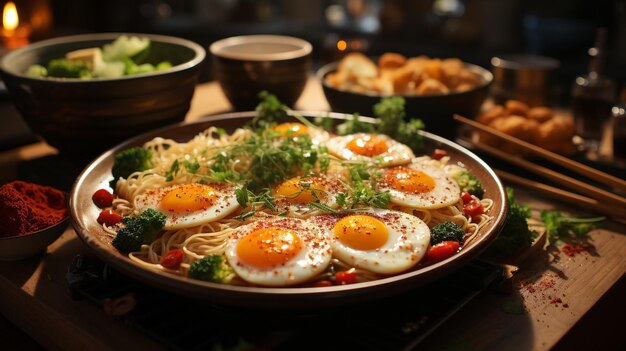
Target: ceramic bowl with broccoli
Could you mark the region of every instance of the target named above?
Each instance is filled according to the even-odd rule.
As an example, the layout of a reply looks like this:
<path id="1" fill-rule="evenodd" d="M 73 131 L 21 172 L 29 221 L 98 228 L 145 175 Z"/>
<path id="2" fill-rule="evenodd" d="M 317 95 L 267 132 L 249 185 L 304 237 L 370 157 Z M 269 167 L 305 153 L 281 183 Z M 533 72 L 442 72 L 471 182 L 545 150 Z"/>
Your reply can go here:
<path id="1" fill-rule="evenodd" d="M 27 70 L 26 74 L 31 77 L 48 78 L 77 78 L 84 79 L 115 78 L 130 75 L 155 72 L 172 68 L 171 61 L 161 61 L 155 64 L 147 62 L 150 56 L 151 40 L 147 37 L 121 35 L 112 42 L 101 47 L 95 47 L 75 50 L 67 53 L 63 57 L 50 60 L 46 65 L 40 64 L 31 65 Z"/>
<path id="2" fill-rule="evenodd" d="M 148 34 L 116 33 L 101 33 L 63 37 L 37 42 L 9 53 L 0 59 L 0 73 L 18 110 L 31 129 L 63 154 L 74 159 L 89 160 L 101 152 L 129 138 L 155 128 L 182 121 L 188 110 L 206 53 L 199 44 L 180 38 Z"/>

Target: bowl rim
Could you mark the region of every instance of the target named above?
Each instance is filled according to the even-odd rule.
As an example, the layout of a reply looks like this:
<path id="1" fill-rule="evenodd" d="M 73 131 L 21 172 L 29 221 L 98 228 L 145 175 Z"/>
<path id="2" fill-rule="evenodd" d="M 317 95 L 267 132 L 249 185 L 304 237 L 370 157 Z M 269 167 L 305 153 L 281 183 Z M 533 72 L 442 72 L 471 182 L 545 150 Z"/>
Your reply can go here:
<path id="1" fill-rule="evenodd" d="M 399 96 L 408 99 L 425 99 L 441 97 L 445 97 L 465 95 L 485 88 L 492 84 L 494 77 L 492 72 L 481 66 L 463 61 L 464 66 L 475 74 L 482 78 L 483 82 L 468 90 L 448 93 L 443 93 L 423 95 L 411 94 L 397 94 L 393 93 L 389 94 L 384 94 L 368 92 L 356 92 L 338 88 L 331 86 L 326 83 L 325 76 L 332 72 L 336 71 L 340 61 L 334 61 L 324 65 L 317 70 L 315 74 L 316 78 L 320 81 L 324 89 L 329 89 L 340 92 L 345 93 L 375 98 L 379 98 L 393 96 Z"/>
<path id="2" fill-rule="evenodd" d="M 39 235 L 39 236 L 45 232 L 49 231 L 63 225 L 69 226 L 71 215 L 68 208 L 68 214 L 62 219 L 58 222 L 46 227 L 33 232 L 5 237 L 0 237 L 0 242 L 14 240 L 21 238 L 24 239 Z M 69 199 L 69 193 L 68 196 Z"/>
<path id="3" fill-rule="evenodd" d="M 77 84 L 90 84 L 102 82 L 120 81 L 141 79 L 147 77 L 160 76 L 168 74 L 187 70 L 202 63 L 206 56 L 206 50 L 200 45 L 192 41 L 178 37 L 155 34 L 122 32 L 108 32 L 106 33 L 94 33 L 65 36 L 53 38 L 36 42 L 27 46 L 12 51 L 0 58 L 0 70 L 5 74 L 23 79 L 41 82 Z M 85 79 L 77 78 L 58 78 L 52 77 L 48 78 L 34 77 L 29 76 L 24 73 L 18 73 L 7 66 L 7 62 L 17 56 L 27 52 L 60 44 L 90 41 L 95 40 L 113 40 L 122 35 L 131 36 L 146 37 L 153 41 L 184 46 L 194 51 L 195 55 L 191 60 L 161 71 L 150 72 L 123 76 L 122 77 Z"/>
<path id="4" fill-rule="evenodd" d="M 65 204 L 67 211 L 67 215 L 57 222 L 51 225 L 38 230 L 32 232 L 19 235 L 15 235 L 6 237 L 0 237 L 0 242 L 9 240 L 17 238 L 21 238 L 30 237 L 45 232 L 65 223 L 65 225 L 69 225 L 69 222 L 71 218 L 70 199 L 70 193 L 66 191 L 62 190 L 60 191 L 64 194 L 65 200 Z"/>
<path id="5" fill-rule="evenodd" d="M 312 45 L 307 41 L 298 37 L 279 35 L 260 34 L 258 35 L 244 35 L 224 38 L 216 41 L 211 44 L 209 48 L 210 53 L 215 56 L 234 60 L 251 61 L 281 61 L 304 57 L 312 53 Z M 240 53 L 236 54 L 220 52 L 225 47 L 243 44 L 257 44 L 260 43 L 267 43 L 290 44 L 299 47 L 298 49 L 286 52 L 259 54 Z"/>

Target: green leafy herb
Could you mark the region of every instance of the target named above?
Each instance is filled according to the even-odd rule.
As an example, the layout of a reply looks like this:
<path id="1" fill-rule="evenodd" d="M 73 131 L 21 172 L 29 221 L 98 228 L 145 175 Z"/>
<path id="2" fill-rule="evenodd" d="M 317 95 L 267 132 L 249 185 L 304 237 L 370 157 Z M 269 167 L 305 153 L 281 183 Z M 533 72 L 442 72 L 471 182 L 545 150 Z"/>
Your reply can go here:
<path id="1" fill-rule="evenodd" d="M 313 120 L 314 125 L 322 129 L 330 132 L 334 131 L 334 119 L 328 116 L 316 116 Z"/>
<path id="2" fill-rule="evenodd" d="M 412 119 L 407 122 L 401 122 L 398 126 L 394 139 L 408 146 L 413 150 L 417 152 L 423 148 L 424 144 L 424 137 L 418 132 L 425 128 L 425 126 L 421 119 Z"/>
<path id="3" fill-rule="evenodd" d="M 560 241 L 567 240 L 578 240 L 585 239 L 588 233 L 607 218 L 603 217 L 583 218 L 576 218 L 563 215 L 560 211 L 542 211 L 540 215 L 541 219 L 545 226 L 548 237 L 551 243 L 555 244 Z"/>
<path id="4" fill-rule="evenodd" d="M 267 209 L 272 213 L 276 212 L 275 202 L 271 189 L 265 189 L 258 194 L 256 194 L 247 188 L 243 187 L 235 190 L 236 199 L 242 208 L 250 210 L 244 211 L 235 218 L 243 221 L 255 215 L 258 210 Z"/>
<path id="5" fill-rule="evenodd" d="M 349 169 L 351 180 L 350 184 L 346 184 L 347 188 L 347 192 L 341 192 L 336 196 L 336 200 L 340 207 L 350 209 L 354 209 L 360 207 L 365 207 L 386 208 L 391 200 L 391 196 L 389 191 L 379 191 L 375 189 L 375 179 L 379 178 L 381 172 L 364 163 L 359 163 L 352 165 Z"/>
<path id="6" fill-rule="evenodd" d="M 404 123 L 405 114 L 405 100 L 401 97 L 389 97 L 383 99 L 373 107 L 374 114 L 378 119 L 378 125 L 377 129 L 379 133 L 385 134 L 394 137 L 400 125 Z"/>
<path id="7" fill-rule="evenodd" d="M 359 118 L 359 114 L 352 114 L 352 118 L 336 126 L 336 133 L 339 135 L 345 135 L 359 133 L 376 133 L 376 128 L 374 124 L 361 121 Z"/>
<path id="8" fill-rule="evenodd" d="M 419 119 L 411 119 L 408 121 L 405 120 L 405 100 L 401 97 L 388 97 L 380 99 L 382 100 L 374 106 L 374 113 L 378 120 L 377 131 L 380 133 L 385 134 L 406 145 L 416 152 L 423 148 L 423 136 L 418 132 L 424 129 L 424 123 Z"/>
<path id="9" fill-rule="evenodd" d="M 256 109 L 257 114 L 256 115 L 251 122 L 252 127 L 264 127 L 281 120 L 284 120 L 288 115 L 289 107 L 283 104 L 275 95 L 271 94 L 266 91 L 261 91 L 258 96 L 261 100 Z"/>

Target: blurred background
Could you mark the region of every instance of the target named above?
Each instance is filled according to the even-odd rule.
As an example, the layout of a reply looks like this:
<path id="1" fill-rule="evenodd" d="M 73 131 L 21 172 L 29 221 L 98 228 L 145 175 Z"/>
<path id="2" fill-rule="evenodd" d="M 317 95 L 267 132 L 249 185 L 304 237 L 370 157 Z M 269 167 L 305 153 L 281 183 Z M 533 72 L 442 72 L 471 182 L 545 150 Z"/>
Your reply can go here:
<path id="1" fill-rule="evenodd" d="M 28 26 L 27 40 L 31 42 L 57 36 L 82 33 L 121 31 L 165 34 L 191 39 L 206 47 L 215 40 L 230 36 L 246 34 L 282 34 L 302 37 L 314 45 L 314 69 L 351 51 L 360 51 L 370 55 L 377 55 L 387 52 L 396 52 L 411 56 L 421 54 L 438 57 L 455 57 L 488 68 L 492 56 L 510 53 L 529 53 L 552 57 L 560 61 L 559 77 L 562 104 L 569 101 L 569 91 L 573 79 L 586 71 L 589 60 L 588 50 L 594 43 L 597 28 L 606 28 L 608 32 L 607 48 L 608 54 L 606 73 L 623 86 L 626 77 L 626 0 L 408 0 L 312 0 L 302 1 L 280 0 L 112 0 L 104 1 L 61 0 L 14 0 L 22 26 Z M 212 80 L 209 59 L 201 80 Z"/>

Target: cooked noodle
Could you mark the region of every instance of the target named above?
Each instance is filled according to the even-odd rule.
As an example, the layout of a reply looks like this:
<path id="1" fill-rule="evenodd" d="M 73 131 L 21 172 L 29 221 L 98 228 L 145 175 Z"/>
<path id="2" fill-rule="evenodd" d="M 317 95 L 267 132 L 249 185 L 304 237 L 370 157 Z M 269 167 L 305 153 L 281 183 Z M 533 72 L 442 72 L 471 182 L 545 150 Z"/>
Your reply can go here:
<path id="1" fill-rule="evenodd" d="M 203 166 L 197 173 L 204 171 L 212 158 L 225 147 L 243 142 L 254 133 L 246 129 L 238 129 L 231 135 L 219 132 L 217 128 L 210 127 L 186 143 L 157 137 L 143 146 L 153 151 L 153 167 L 147 171 L 133 173 L 127 179 L 119 178 L 114 189 L 117 197 L 113 202 L 113 209 L 123 216 L 135 216 L 139 214 L 137 203 L 138 195 L 143 194 L 150 190 L 181 184 L 198 182 L 201 176 L 179 171 L 169 181 L 166 175 L 176 160 L 198 160 Z M 222 219 L 183 229 L 166 231 L 150 244 L 142 246 L 140 251 L 128 254 L 132 261 L 146 268 L 183 275 L 187 275 L 190 265 L 196 260 L 211 254 L 223 254 L 229 234 L 244 222 L 233 219 Z M 480 215 L 478 222 L 474 222 L 463 213 L 463 204 L 460 199 L 457 204 L 434 210 L 430 210 L 390 204 L 390 209 L 405 212 L 419 217 L 430 227 L 442 222 L 451 221 L 462 227 L 466 232 L 464 246 L 476 238 L 480 230 L 491 221 L 492 217 L 486 214 Z M 329 279 L 336 271 L 355 270 L 359 281 L 376 279 L 380 276 L 364 269 L 355 269 L 334 258 L 326 271 L 315 278 L 315 280 Z M 424 155 L 413 161 L 442 169 L 450 176 L 465 170 L 464 166 L 457 164 L 449 164 L 449 156 L 436 161 Z M 172 249 L 181 249 L 184 253 L 184 258 L 179 271 L 172 271 L 158 264 L 162 256 Z M 287 209 L 286 215 L 292 217 L 305 218 L 322 213 L 319 209 L 303 207 Z M 333 158 L 329 172 L 337 179 L 345 179 L 346 173 L 339 160 Z M 486 198 L 481 200 L 487 214 L 492 207 L 493 200 Z M 107 234 L 113 237 L 119 228 L 102 225 Z M 245 162 L 233 164 L 234 170 L 241 172 L 245 167 Z M 239 278 L 235 278 L 231 284 L 248 284 Z"/>

